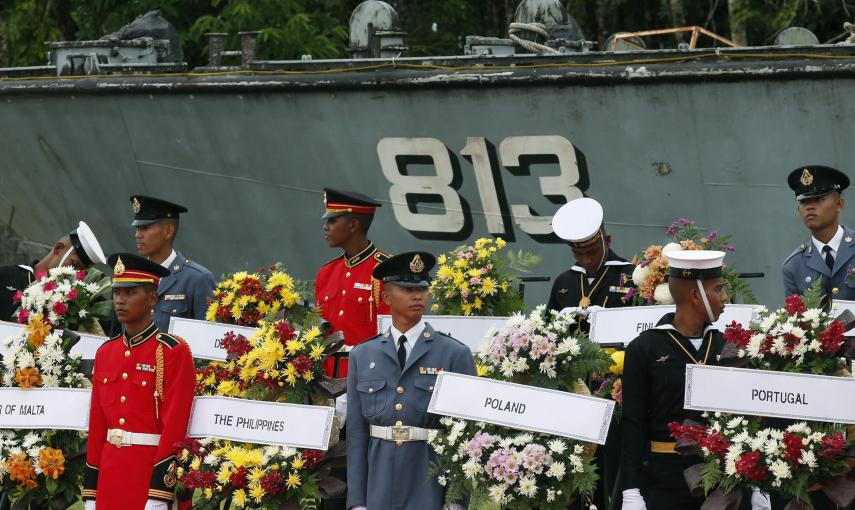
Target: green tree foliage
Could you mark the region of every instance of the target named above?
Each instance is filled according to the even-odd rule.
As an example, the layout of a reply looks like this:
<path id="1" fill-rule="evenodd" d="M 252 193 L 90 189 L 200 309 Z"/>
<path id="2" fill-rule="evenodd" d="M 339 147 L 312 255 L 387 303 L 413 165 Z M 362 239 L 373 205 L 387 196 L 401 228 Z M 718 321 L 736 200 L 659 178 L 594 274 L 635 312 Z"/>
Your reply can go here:
<path id="1" fill-rule="evenodd" d="M 206 31 L 229 32 L 228 49 L 238 49 L 237 31 L 260 30 L 259 57 L 265 59 L 294 59 L 310 53 L 315 58 L 343 58 L 347 56 L 347 32 L 350 14 L 360 0 L 0 0 L 0 66 L 40 65 L 45 63 L 44 41 L 96 39 L 119 28 L 149 10 L 157 8 L 179 29 L 186 59 L 192 67 L 206 63 Z M 732 24 L 743 24 L 750 45 L 770 45 L 779 31 L 791 26 L 802 26 L 814 31 L 822 42 L 835 41 L 842 33 L 842 22 L 855 20 L 855 0 L 565 0 L 566 7 L 580 24 L 587 38 L 602 44 L 609 35 L 618 32 L 672 27 L 680 23 L 702 26 L 730 38 Z M 398 10 L 413 55 L 461 55 L 466 35 L 505 36 L 519 0 L 389 0 Z M 645 40 L 649 48 L 674 47 L 681 37 L 667 36 Z"/>

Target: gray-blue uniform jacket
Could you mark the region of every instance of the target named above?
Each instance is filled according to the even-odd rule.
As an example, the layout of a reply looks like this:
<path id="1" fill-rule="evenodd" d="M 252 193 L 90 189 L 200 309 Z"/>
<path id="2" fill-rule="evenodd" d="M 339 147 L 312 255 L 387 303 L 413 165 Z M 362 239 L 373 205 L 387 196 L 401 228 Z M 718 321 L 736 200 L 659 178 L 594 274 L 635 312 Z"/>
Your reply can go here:
<path id="1" fill-rule="evenodd" d="M 838 292 L 832 295 L 832 299 L 855 300 L 855 282 L 849 282 L 847 276 L 848 271 L 851 265 L 855 264 L 855 232 L 843 226 L 844 234 L 836 254 L 833 270 L 829 270 L 822 253 L 817 251 L 816 247 L 810 237 L 784 261 L 782 269 L 786 297 L 793 294 L 802 294 L 821 277 L 826 294 L 837 288 Z"/>
<path id="2" fill-rule="evenodd" d="M 427 472 L 437 456 L 425 441 L 404 442 L 400 447 L 393 441 L 371 437 L 369 425 L 392 426 L 401 421 L 403 425 L 432 429 L 439 428 L 439 416 L 426 412 L 433 391 L 438 369 L 470 375 L 477 375 L 470 349 L 455 339 L 434 331 L 428 323 L 413 347 L 402 371 L 398 361 L 396 340 L 388 331 L 357 346 L 350 352 L 347 385 L 347 508 L 362 504 L 369 510 L 438 510 L 443 506 L 444 490 Z"/>
<path id="3" fill-rule="evenodd" d="M 176 257 L 169 268 L 171 275 L 161 278 L 158 288 L 159 299 L 154 310 L 154 320 L 157 328 L 163 331 L 168 331 L 170 319 L 172 316 L 204 320 L 208 304 L 208 298 L 212 296 L 216 283 L 211 272 L 201 265 L 186 258 L 176 250 Z"/>

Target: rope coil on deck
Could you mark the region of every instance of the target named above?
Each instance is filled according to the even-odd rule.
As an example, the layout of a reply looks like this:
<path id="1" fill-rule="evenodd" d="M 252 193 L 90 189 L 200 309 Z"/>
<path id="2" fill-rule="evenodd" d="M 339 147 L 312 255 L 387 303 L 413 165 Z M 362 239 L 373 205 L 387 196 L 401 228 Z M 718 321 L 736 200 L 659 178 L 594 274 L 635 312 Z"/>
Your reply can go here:
<path id="1" fill-rule="evenodd" d="M 555 48 L 519 37 L 516 33 L 533 32 L 545 38 L 548 42 L 551 38 L 545 24 L 535 22 L 527 23 L 512 22 L 509 26 L 508 37 L 516 44 L 532 53 L 541 54 L 554 54 L 559 52 Z"/>

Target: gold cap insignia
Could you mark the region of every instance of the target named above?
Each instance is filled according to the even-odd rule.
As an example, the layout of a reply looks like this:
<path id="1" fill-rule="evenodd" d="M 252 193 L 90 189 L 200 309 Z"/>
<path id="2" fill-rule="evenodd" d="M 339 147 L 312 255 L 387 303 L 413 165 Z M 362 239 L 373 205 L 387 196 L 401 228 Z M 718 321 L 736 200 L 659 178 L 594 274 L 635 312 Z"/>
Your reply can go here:
<path id="1" fill-rule="evenodd" d="M 419 254 L 415 254 L 409 265 L 410 269 L 413 273 L 419 273 L 423 271 L 425 267 L 425 265 L 421 258 Z"/>
<path id="2" fill-rule="evenodd" d="M 139 214 L 139 213 L 141 209 L 141 205 L 137 197 L 133 197 L 132 202 L 132 209 L 134 214 Z"/>
<path id="3" fill-rule="evenodd" d="M 125 267 L 119 256 L 116 263 L 114 267 L 114 275 L 122 275 L 125 271 Z"/>
<path id="4" fill-rule="evenodd" d="M 690 270 L 684 269 L 682 272 L 683 277 L 688 278 L 690 278 L 692 275 L 692 271 Z"/>
<path id="5" fill-rule="evenodd" d="M 804 168 L 800 178 L 801 185 L 808 186 L 812 184 L 814 180 L 814 176 L 811 173 L 807 168 Z"/>

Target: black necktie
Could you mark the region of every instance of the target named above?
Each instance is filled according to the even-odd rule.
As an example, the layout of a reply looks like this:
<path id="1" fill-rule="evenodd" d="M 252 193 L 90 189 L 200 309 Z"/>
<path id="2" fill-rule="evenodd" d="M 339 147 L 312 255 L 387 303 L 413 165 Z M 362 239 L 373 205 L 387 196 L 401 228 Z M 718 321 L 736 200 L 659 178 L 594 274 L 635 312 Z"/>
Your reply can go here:
<path id="1" fill-rule="evenodd" d="M 397 353 L 398 359 L 401 369 L 403 369 L 405 364 L 407 355 L 405 343 L 406 343 L 407 339 L 405 335 L 401 335 L 398 341 L 398 348 Z"/>
<path id="2" fill-rule="evenodd" d="M 833 271 L 834 263 L 834 258 L 831 253 L 831 248 L 827 245 L 823 247 L 822 251 L 824 252 L 825 256 L 825 261 L 829 269 L 829 270 Z"/>

